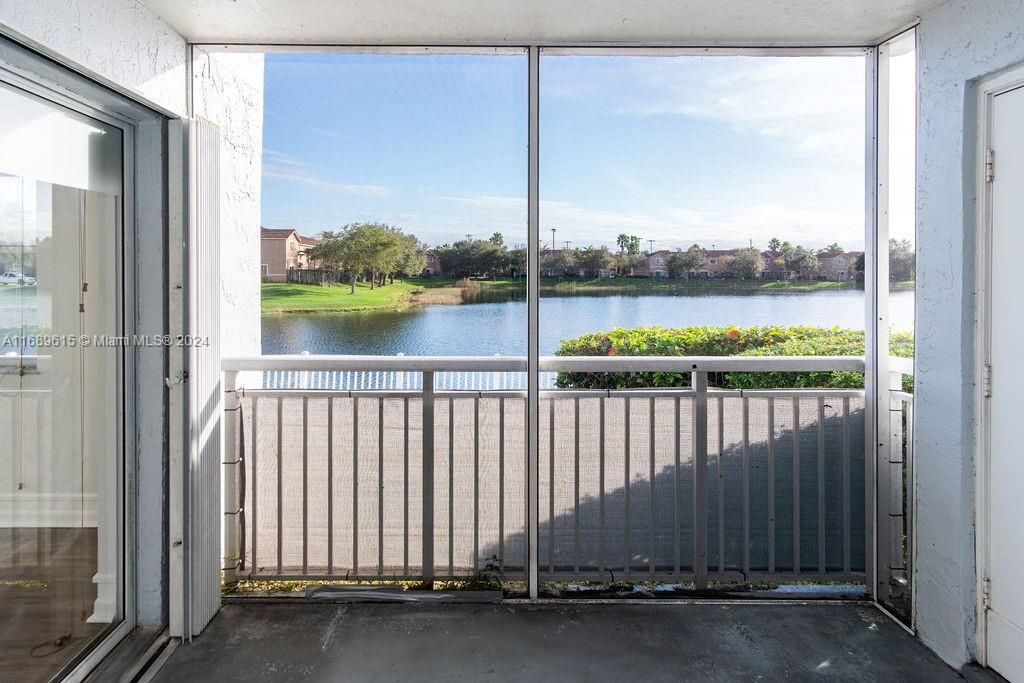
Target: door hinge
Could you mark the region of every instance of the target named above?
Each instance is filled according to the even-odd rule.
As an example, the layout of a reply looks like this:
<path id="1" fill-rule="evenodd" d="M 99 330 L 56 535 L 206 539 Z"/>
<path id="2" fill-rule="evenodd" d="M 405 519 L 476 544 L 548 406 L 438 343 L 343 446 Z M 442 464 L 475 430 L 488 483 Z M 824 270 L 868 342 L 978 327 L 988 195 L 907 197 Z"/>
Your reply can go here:
<path id="1" fill-rule="evenodd" d="M 990 149 L 986 151 L 985 174 L 986 183 L 992 183 L 994 180 L 994 150 Z"/>
<path id="2" fill-rule="evenodd" d="M 992 397 L 992 366 L 988 363 L 983 363 L 982 382 L 983 397 L 988 398 Z"/>
<path id="3" fill-rule="evenodd" d="M 983 577 L 981 589 L 982 589 L 982 603 L 983 609 L 988 610 L 991 608 L 991 583 L 989 577 Z"/>

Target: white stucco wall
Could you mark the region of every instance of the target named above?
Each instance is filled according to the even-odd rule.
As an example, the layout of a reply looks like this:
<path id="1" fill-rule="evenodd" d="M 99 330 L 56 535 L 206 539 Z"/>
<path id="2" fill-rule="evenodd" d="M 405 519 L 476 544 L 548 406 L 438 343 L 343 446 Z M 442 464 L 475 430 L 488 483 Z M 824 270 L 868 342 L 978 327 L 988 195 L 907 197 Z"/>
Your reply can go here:
<path id="1" fill-rule="evenodd" d="M 186 40 L 160 18 L 134 0 L 4 0 L 0 5 L 0 25 L 8 34 L 16 34 L 31 46 L 57 57 L 59 61 L 73 63 L 77 69 L 94 79 L 179 115 L 187 112 Z"/>
<path id="2" fill-rule="evenodd" d="M 209 52 L 196 48 L 194 52 L 193 73 L 194 81 L 193 106 L 195 115 L 205 117 L 216 123 L 221 128 L 221 218 L 222 246 L 221 277 L 221 341 L 223 355 L 260 354 L 260 213 L 263 95 L 263 54 Z"/>
<path id="3" fill-rule="evenodd" d="M 975 162 L 976 79 L 1024 61 L 1024 0 L 952 0 L 924 17 L 920 26 L 920 122 L 918 160 L 918 283 L 915 399 L 918 520 L 917 592 L 915 596 L 920 638 L 956 667 L 973 658 L 975 651 L 974 444 L 974 348 Z"/>

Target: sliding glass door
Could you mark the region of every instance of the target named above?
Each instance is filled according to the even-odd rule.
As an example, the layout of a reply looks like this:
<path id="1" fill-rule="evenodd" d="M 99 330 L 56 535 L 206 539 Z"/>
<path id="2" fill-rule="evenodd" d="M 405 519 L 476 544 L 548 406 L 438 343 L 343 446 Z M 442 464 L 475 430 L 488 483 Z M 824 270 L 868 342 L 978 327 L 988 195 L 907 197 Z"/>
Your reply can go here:
<path id="1" fill-rule="evenodd" d="M 124 470 L 121 437 L 120 248 L 123 214 L 124 131 L 55 105 L 0 82 L 0 679 L 26 681 L 47 680 L 70 666 L 123 617 L 122 491 Z"/>

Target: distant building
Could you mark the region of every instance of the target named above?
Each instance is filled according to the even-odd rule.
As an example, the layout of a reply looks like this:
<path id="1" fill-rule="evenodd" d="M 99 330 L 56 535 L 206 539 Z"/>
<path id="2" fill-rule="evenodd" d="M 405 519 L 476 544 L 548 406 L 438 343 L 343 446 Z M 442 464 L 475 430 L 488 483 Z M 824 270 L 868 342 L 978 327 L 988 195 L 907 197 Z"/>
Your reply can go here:
<path id="1" fill-rule="evenodd" d="M 818 256 L 819 270 L 821 277 L 827 280 L 836 281 L 848 281 L 858 279 L 857 261 L 862 256 L 862 252 L 846 252 L 838 254 L 827 254 Z"/>
<path id="2" fill-rule="evenodd" d="M 762 278 L 770 280 L 788 280 L 796 278 L 796 273 L 788 268 L 785 261 L 784 254 L 780 251 L 768 250 L 762 252 L 762 259 L 763 263 Z"/>
<path id="3" fill-rule="evenodd" d="M 704 251 L 707 262 L 703 270 L 698 271 L 698 275 L 710 278 L 720 278 L 729 275 L 728 264 L 738 251 L 737 249 L 730 249 L 720 250 L 713 249 Z"/>
<path id="4" fill-rule="evenodd" d="M 426 265 L 424 271 L 425 274 L 429 276 L 440 276 L 444 274 L 443 268 L 436 250 L 430 249 L 426 253 Z"/>
<path id="5" fill-rule="evenodd" d="M 703 251 L 707 260 L 703 268 L 690 272 L 689 277 L 706 278 L 720 278 L 728 275 L 728 262 L 736 253 L 737 249 L 716 250 L 712 249 Z M 641 267 L 635 270 L 634 274 L 641 277 L 661 278 L 670 277 L 669 260 L 675 252 L 668 250 L 658 250 L 647 255 L 642 263 Z"/>
<path id="6" fill-rule="evenodd" d="M 637 277 L 664 278 L 669 277 L 669 270 L 668 263 L 673 253 L 671 250 L 658 250 L 646 254 L 638 266 L 633 269 L 633 275 Z"/>
<path id="7" fill-rule="evenodd" d="M 300 235 L 295 229 L 287 228 L 283 229 L 261 228 L 261 279 L 266 282 L 286 282 L 288 271 L 294 269 L 316 268 L 320 265 L 304 252 L 319 243 L 317 239 Z"/>

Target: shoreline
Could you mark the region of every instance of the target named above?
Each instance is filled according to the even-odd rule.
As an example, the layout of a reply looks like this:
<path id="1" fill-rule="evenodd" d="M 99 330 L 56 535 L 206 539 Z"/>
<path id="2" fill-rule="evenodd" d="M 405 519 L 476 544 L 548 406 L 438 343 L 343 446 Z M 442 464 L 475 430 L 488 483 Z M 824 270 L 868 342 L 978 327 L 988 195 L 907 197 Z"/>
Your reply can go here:
<path id="1" fill-rule="evenodd" d="M 372 290 L 364 282 L 358 285 L 355 295 L 351 294 L 348 285 L 322 286 L 290 283 L 263 283 L 261 289 L 261 315 L 276 315 L 323 313 L 365 313 L 379 311 L 397 312 L 432 305 L 463 305 L 468 298 L 489 292 L 518 300 L 515 294 L 527 290 L 524 279 L 464 280 L 456 281 L 450 278 L 423 278 L 398 281 Z M 658 296 L 684 294 L 713 296 L 743 294 L 803 294 L 834 291 L 863 290 L 863 282 L 804 281 L 668 280 L 630 279 L 574 280 L 543 278 L 541 282 L 541 293 L 584 296 L 607 295 Z M 890 285 L 890 292 L 914 290 L 914 282 L 897 282 Z"/>

